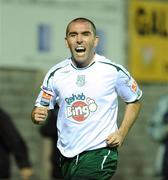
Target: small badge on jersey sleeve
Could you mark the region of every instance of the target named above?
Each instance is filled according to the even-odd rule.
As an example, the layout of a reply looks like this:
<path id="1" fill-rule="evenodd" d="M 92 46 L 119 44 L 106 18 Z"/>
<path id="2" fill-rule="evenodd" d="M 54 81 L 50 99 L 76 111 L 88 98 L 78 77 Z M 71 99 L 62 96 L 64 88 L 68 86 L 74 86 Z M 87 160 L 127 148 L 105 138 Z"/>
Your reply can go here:
<path id="1" fill-rule="evenodd" d="M 137 98 L 136 97 L 137 100 L 141 98 L 142 94 L 142 91 L 140 90 L 138 85 L 136 81 L 132 78 L 127 82 L 128 87 L 130 88 L 133 93 L 135 93 Z"/>
<path id="2" fill-rule="evenodd" d="M 49 106 L 50 102 L 52 96 L 44 91 L 43 90 L 40 104 L 43 106 Z"/>
<path id="3" fill-rule="evenodd" d="M 133 81 L 132 85 L 131 86 L 132 91 L 135 92 L 137 91 L 137 86 L 138 88 L 136 81 Z"/>
<path id="4" fill-rule="evenodd" d="M 137 91 L 138 87 L 137 83 L 136 82 L 132 77 L 128 82 L 128 85 L 133 92 L 135 93 Z"/>

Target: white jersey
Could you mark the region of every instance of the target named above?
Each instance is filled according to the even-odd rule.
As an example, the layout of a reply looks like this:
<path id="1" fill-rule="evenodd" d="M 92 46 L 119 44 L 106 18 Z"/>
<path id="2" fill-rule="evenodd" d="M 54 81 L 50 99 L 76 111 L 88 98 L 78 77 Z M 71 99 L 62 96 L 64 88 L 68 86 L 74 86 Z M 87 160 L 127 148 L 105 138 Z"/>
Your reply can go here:
<path id="1" fill-rule="evenodd" d="M 137 101 L 141 97 L 142 93 L 134 79 L 129 74 L 122 66 L 114 63 L 102 56 L 95 54 L 94 61 L 88 66 L 84 68 L 78 68 L 73 65 L 71 58 L 67 59 L 51 68 L 44 79 L 41 92 L 37 98 L 35 106 L 41 106 L 40 103 L 42 100 L 42 92 L 44 91 L 52 95 L 49 106 L 50 110 L 54 108 L 55 103 L 58 103 L 59 107 L 59 111 L 57 120 L 58 136 L 58 140 L 57 145 L 62 154 L 67 157 L 73 157 L 81 152 L 101 148 L 107 146 L 106 139 L 109 135 L 117 130 L 117 123 L 118 103 L 117 98 L 118 94 L 126 103 Z"/>

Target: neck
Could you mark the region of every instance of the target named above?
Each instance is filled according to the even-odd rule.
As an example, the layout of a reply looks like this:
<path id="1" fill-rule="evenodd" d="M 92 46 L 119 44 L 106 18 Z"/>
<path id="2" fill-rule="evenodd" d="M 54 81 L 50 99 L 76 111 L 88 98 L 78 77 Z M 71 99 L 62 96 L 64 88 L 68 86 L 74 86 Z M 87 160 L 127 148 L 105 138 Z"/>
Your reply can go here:
<path id="1" fill-rule="evenodd" d="M 74 57 L 72 57 L 72 61 L 74 65 L 78 68 L 83 68 L 89 66 L 94 60 L 95 52 L 92 57 L 88 60 L 82 61 L 74 59 Z"/>

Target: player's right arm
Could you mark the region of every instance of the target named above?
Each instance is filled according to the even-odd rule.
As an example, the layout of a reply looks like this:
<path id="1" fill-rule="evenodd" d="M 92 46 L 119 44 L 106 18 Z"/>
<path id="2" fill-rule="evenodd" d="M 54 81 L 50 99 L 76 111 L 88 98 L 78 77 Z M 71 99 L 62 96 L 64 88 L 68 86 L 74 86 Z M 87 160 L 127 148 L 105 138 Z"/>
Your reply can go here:
<path id="1" fill-rule="evenodd" d="M 47 118 L 49 109 L 47 108 L 49 107 L 34 107 L 31 113 L 31 118 L 33 123 L 38 124 L 40 124 L 44 122 Z"/>
<path id="2" fill-rule="evenodd" d="M 48 116 L 49 110 L 54 109 L 54 107 L 56 103 L 56 98 L 57 98 L 55 93 L 53 89 L 53 78 L 55 70 L 55 67 L 53 67 L 53 68 L 49 70 L 44 79 L 42 84 L 41 89 L 39 93 L 35 102 L 35 103 L 34 107 L 31 113 L 31 117 L 32 121 L 36 124 L 40 124 L 42 123 L 46 120 Z"/>

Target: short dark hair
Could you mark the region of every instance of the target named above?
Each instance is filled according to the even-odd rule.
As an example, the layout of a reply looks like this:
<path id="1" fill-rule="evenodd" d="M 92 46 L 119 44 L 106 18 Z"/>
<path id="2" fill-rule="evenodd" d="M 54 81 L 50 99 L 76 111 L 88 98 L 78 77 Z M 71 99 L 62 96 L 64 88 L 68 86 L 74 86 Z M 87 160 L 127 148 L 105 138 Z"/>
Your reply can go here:
<path id="1" fill-rule="evenodd" d="M 71 23 L 79 21 L 87 22 L 91 24 L 94 35 L 96 35 L 96 27 L 94 23 L 90 20 L 86 18 L 82 17 L 77 17 L 79 18 L 76 18 L 69 22 L 68 26 L 67 24 L 66 33 L 66 37 L 68 35 L 69 27 L 71 24 Z"/>

